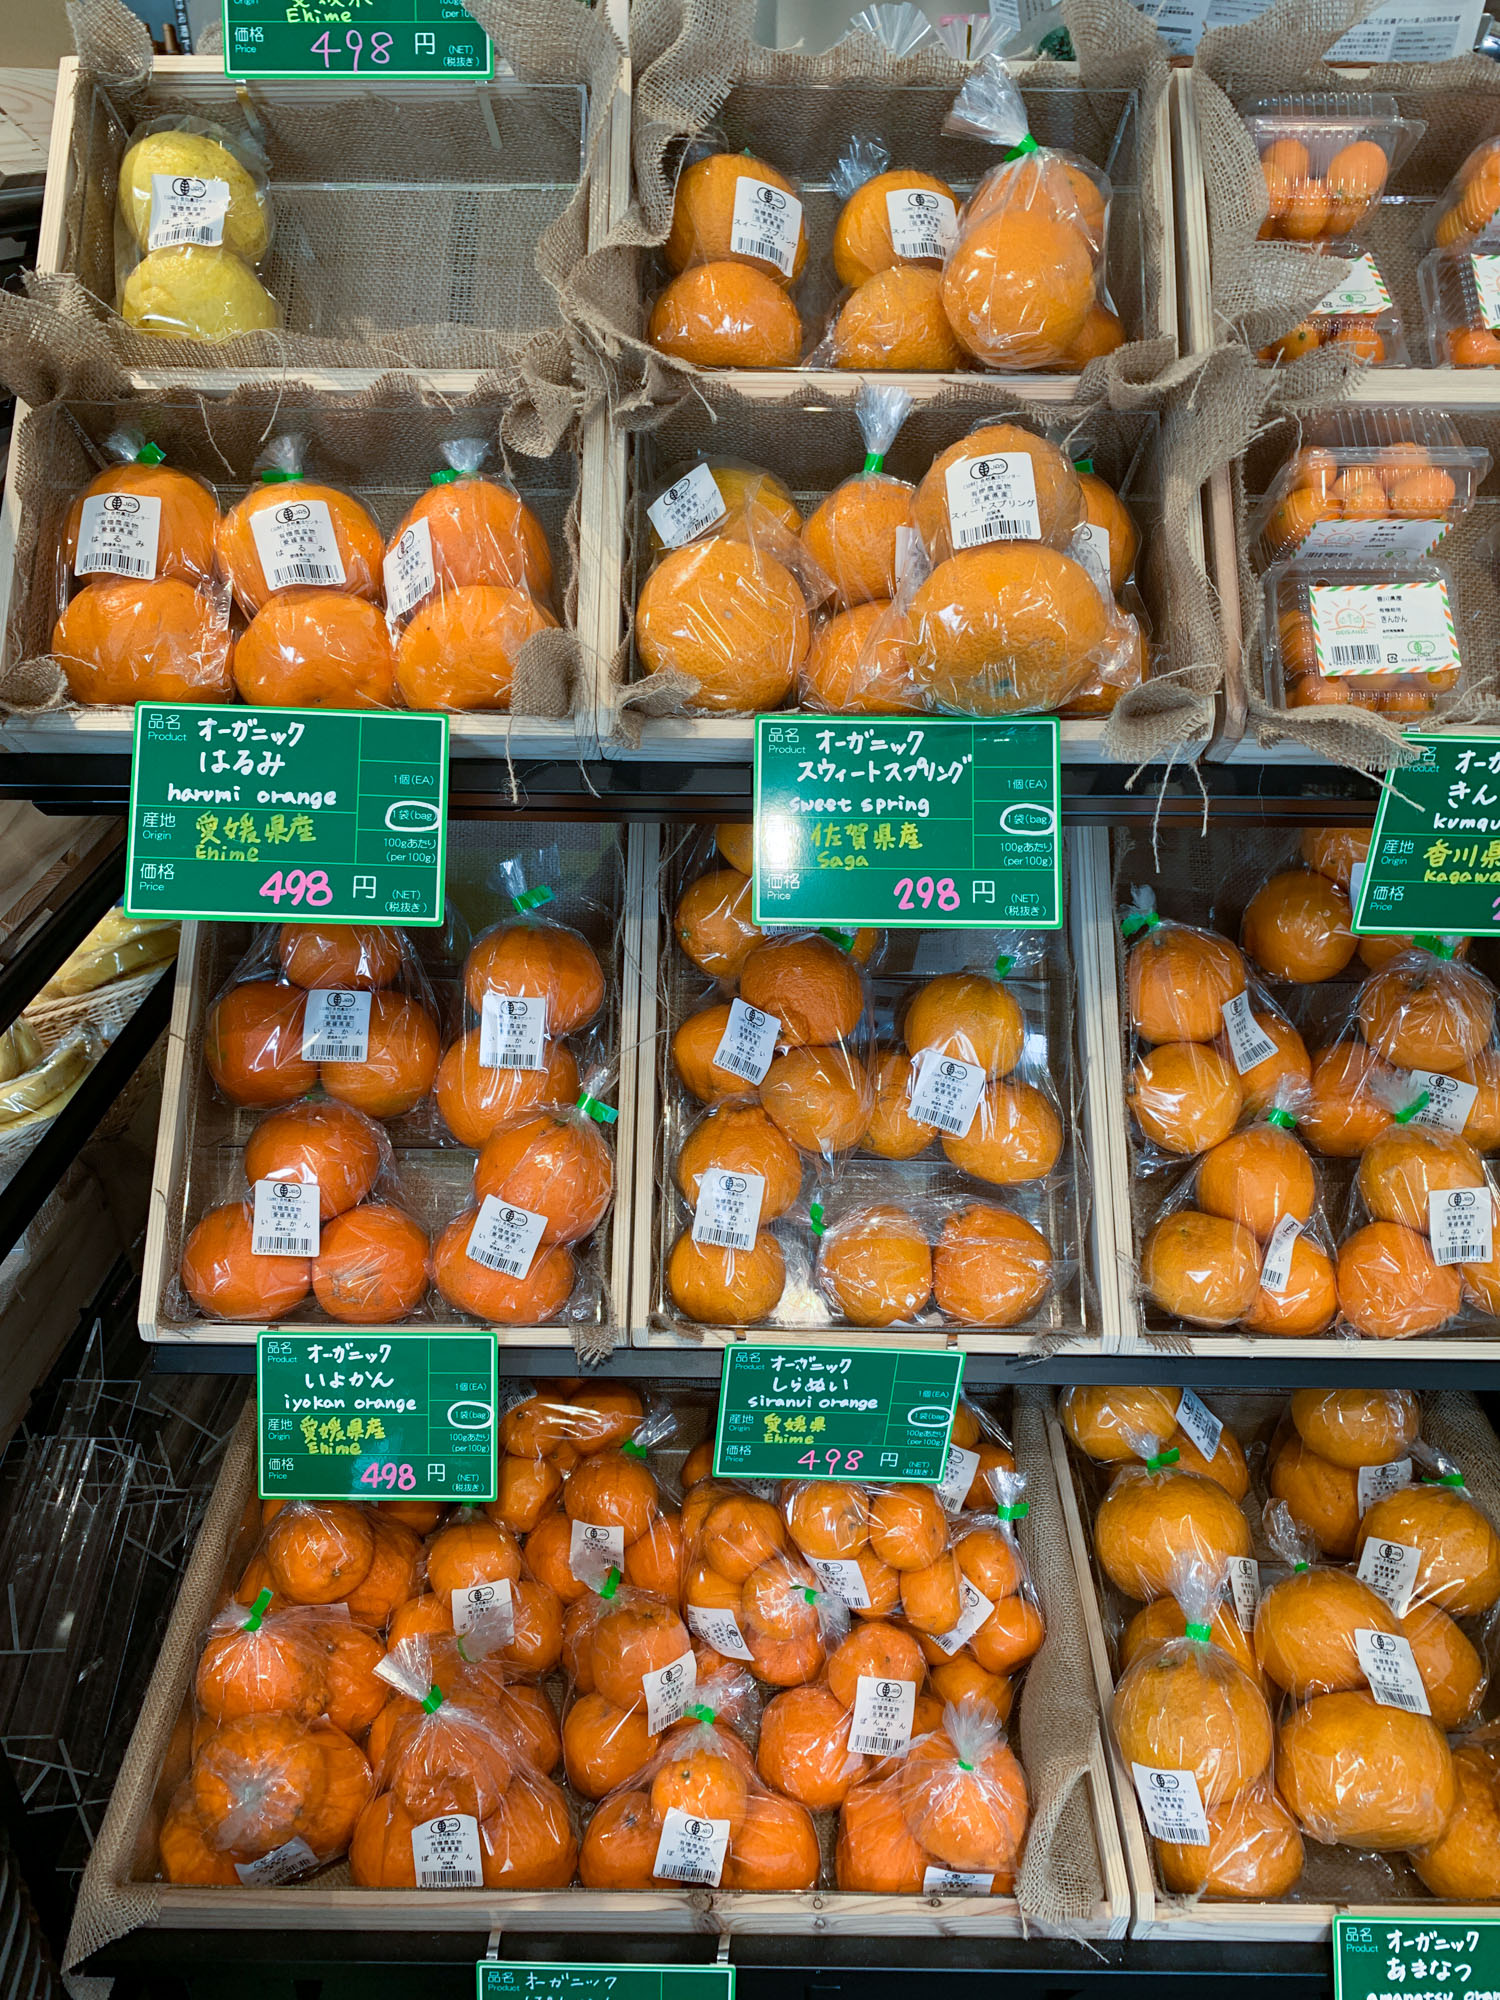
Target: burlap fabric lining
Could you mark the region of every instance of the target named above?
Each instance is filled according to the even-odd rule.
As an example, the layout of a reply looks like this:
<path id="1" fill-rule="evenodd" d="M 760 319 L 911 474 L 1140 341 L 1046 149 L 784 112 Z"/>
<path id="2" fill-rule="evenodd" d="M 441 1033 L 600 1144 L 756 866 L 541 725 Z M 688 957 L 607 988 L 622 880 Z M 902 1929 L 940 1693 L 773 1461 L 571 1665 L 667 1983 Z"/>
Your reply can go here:
<path id="1" fill-rule="evenodd" d="M 503 366 L 535 342 L 543 371 L 555 370 L 554 345 L 560 341 L 596 394 L 603 390 L 584 343 L 570 333 L 559 312 L 554 276 L 587 248 L 590 193 L 608 138 L 610 109 L 624 57 L 601 8 L 579 8 L 574 0 L 477 0 L 473 12 L 515 74 L 466 88 L 410 83 L 367 95 L 343 87 L 154 76 L 144 27 L 118 0 L 76 0 L 69 10 L 81 59 L 71 147 L 74 178 L 62 273 L 33 278 L 31 300 L 100 327 L 118 358 L 136 367 L 412 366 L 475 369 Z M 129 133 L 148 119 L 183 113 L 213 119 L 258 144 L 268 157 L 276 228 L 261 276 L 283 309 L 282 329 L 210 344 L 135 333 L 116 316 L 116 184 Z M 0 297 L 0 339 L 26 338 L 25 302 Z"/>
<path id="2" fill-rule="evenodd" d="M 162 447 L 169 463 L 207 478 L 226 508 L 254 482 L 254 460 L 270 437 L 290 431 L 305 434 L 308 472 L 354 491 L 388 534 L 443 462 L 439 443 L 454 436 L 483 436 L 491 443 L 491 466 L 511 478 L 540 520 L 553 550 L 563 625 L 527 641 L 518 663 L 510 712 L 515 716 L 564 717 L 592 683 L 581 667 L 575 620 L 579 595 L 579 493 L 577 400 L 566 387 L 544 400 L 523 364 L 506 374 L 495 370 L 463 397 L 450 397 L 399 374 L 382 378 L 367 389 L 335 393 L 292 382 L 245 383 L 221 399 L 181 386 L 153 395 L 133 395 L 107 370 L 88 375 L 93 394 L 28 411 L 17 433 L 13 471 L 20 523 L 0 695 L 0 710 L 23 715 L 70 707 L 64 674 L 48 648 L 66 587 L 56 553 L 73 496 L 108 459 L 101 447 L 113 429 L 132 426 Z"/>
<path id="3" fill-rule="evenodd" d="M 1019 1534 L 1046 1616 L 1047 1638 L 1028 1670 L 1014 1728 L 1032 1799 L 1032 1827 L 1016 1892 L 1024 1924 L 1050 1934 L 1078 1933 L 1094 1920 L 1105 1891 L 1086 1777 L 1090 1753 L 1101 1741 L 1080 1600 L 1046 1436 L 1049 1391 L 1019 1387 L 1014 1393 L 1013 1442 L 1018 1468 L 1027 1478 L 1028 1513 Z M 189 1761 L 189 1692 L 203 1632 L 226 1581 L 239 1575 L 257 1537 L 254 1410 L 248 1403 L 226 1454 L 105 1819 L 83 1878 L 66 1952 L 69 1969 L 128 1932 L 157 1922 L 170 1888 L 154 1882 L 157 1834 L 163 1812 Z M 433 1906 L 418 1892 L 368 1892 L 369 1915 L 418 1929 Z M 691 1891 L 697 1930 L 717 1931 L 715 1891 Z M 525 1902 L 549 1906 L 549 1927 L 566 1926 L 570 1891 L 557 1891 Z M 323 1890 L 351 1887 L 342 1863 L 305 1886 Z M 492 1897 L 495 1922 L 506 1921 L 506 1896 Z M 930 1903 L 911 1900 L 918 1921 L 933 1914 Z M 224 1890 L 226 1910 L 241 1892 Z M 299 1892 L 295 1886 L 275 1893 L 290 1900 Z M 893 1905 L 881 1899 L 887 1923 Z"/>

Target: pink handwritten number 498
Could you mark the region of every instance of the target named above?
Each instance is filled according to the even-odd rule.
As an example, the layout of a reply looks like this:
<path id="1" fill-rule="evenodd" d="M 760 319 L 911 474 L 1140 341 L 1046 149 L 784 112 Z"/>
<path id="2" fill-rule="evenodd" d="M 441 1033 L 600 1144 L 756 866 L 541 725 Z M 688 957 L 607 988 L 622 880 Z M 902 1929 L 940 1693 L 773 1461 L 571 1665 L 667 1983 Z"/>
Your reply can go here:
<path id="1" fill-rule="evenodd" d="M 414 1468 L 410 1464 L 389 1462 L 382 1464 L 371 1464 L 360 1476 L 360 1483 L 373 1487 L 383 1487 L 389 1490 L 412 1491 L 416 1484 Z"/>
<path id="2" fill-rule="evenodd" d="M 321 870 L 304 871 L 293 869 L 285 872 L 275 871 L 261 886 L 257 894 L 279 904 L 285 896 L 295 905 L 305 901 L 311 907 L 324 907 L 333 900 L 333 893 L 325 871 Z"/>

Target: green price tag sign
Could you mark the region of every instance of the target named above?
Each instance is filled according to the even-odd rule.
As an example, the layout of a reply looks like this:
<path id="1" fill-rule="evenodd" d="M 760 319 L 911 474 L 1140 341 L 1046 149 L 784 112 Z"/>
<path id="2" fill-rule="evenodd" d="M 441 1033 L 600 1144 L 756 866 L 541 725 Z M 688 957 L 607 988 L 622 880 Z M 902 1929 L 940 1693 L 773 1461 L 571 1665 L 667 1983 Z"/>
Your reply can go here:
<path id="1" fill-rule="evenodd" d="M 223 43 L 226 74 L 233 77 L 340 76 L 375 81 L 395 77 L 452 78 L 465 81 L 488 79 L 494 69 L 490 39 L 457 0 L 333 0 L 223 0 Z"/>
<path id="2" fill-rule="evenodd" d="M 961 1351 L 735 1343 L 725 1350 L 713 1469 L 716 1477 L 854 1479 L 864 1483 L 941 1481 L 946 1467 L 951 1429 L 962 1380 L 964 1358 Z"/>
<path id="3" fill-rule="evenodd" d="M 435 926 L 443 921 L 449 728 L 446 716 L 323 709 L 256 708 L 150 702 L 135 707 L 125 907 L 130 916 Z"/>
<path id="4" fill-rule="evenodd" d="M 1334 1918 L 1334 2000 L 1491 2000 L 1500 1990 L 1500 1918 L 1439 1919 L 1421 1916 L 1395 1919 L 1338 1915 Z"/>
<path id="5" fill-rule="evenodd" d="M 731 1965 L 680 1965 L 576 1963 L 482 1960 L 477 1965 L 477 2000 L 735 2000 L 735 1971 Z"/>
<path id="6" fill-rule="evenodd" d="M 1352 928 L 1364 934 L 1500 935 L 1500 735 L 1409 735 L 1406 739 L 1422 751 L 1420 759 L 1387 775 L 1381 792 L 1368 858 L 1359 886 Z"/>
<path id="7" fill-rule="evenodd" d="M 402 1498 L 423 1501 L 482 1501 L 496 1497 L 498 1351 L 493 1335 L 479 1331 L 363 1334 L 355 1330 L 292 1336 L 267 1329 L 256 1337 L 260 1497 L 310 1500 Z"/>
<path id="8" fill-rule="evenodd" d="M 762 715 L 755 718 L 753 915 L 756 923 L 921 928 L 1059 928 L 1063 922 L 1059 728 L 1054 717 L 980 723 L 948 718 L 842 718 Z"/>

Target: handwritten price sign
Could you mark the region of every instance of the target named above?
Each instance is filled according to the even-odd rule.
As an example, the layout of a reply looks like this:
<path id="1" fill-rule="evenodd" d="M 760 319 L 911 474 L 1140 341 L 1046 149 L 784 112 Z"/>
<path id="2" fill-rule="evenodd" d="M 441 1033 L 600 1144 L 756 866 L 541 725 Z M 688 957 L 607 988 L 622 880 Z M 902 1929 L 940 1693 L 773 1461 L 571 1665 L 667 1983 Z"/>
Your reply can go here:
<path id="1" fill-rule="evenodd" d="M 715 1475 L 743 1478 L 832 1478 L 854 1476 L 865 1482 L 940 1481 L 946 1468 L 951 1427 L 963 1371 L 963 1355 L 956 1350 L 842 1348 L 806 1343 L 769 1345 L 736 1343 L 725 1351 L 714 1462 Z"/>
<path id="2" fill-rule="evenodd" d="M 232 76 L 291 76 L 430 77 L 472 81 L 493 75 L 493 53 L 488 37 L 456 0 L 376 0 L 357 28 L 346 25 L 350 12 L 345 0 L 224 0 L 225 71 Z"/>

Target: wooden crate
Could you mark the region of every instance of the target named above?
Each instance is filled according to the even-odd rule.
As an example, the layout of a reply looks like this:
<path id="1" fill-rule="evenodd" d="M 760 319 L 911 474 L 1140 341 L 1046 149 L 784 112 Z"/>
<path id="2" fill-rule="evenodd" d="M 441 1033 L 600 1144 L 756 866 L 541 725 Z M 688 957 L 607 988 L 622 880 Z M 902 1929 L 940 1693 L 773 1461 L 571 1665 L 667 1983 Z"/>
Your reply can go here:
<path id="1" fill-rule="evenodd" d="M 244 1194 L 240 1148 L 259 1114 L 222 1105 L 203 1065 L 201 1050 L 206 1009 L 248 946 L 253 926 L 193 922 L 184 926 L 176 973 L 143 1267 L 140 1326 L 143 1339 L 170 1344 L 253 1344 L 261 1325 L 205 1319 L 181 1293 L 176 1274 L 185 1233 L 209 1206 Z M 613 911 L 601 912 L 593 941 L 606 969 L 606 1001 L 601 1023 L 607 1055 L 618 1064 L 611 1094 L 621 1113 L 610 1131 L 615 1153 L 615 1202 L 588 1250 L 601 1296 L 597 1312 L 581 1325 L 565 1318 L 543 1326 L 493 1328 L 502 1346 L 553 1346 L 563 1360 L 572 1353 L 574 1335 L 618 1337 L 628 1297 L 635 1168 L 635 1099 L 639 1068 L 640 913 L 649 892 L 645 844 L 629 829 L 622 858 L 623 914 L 615 926 Z M 431 1104 L 390 1123 L 402 1193 L 431 1235 L 468 1202 L 475 1154 L 437 1137 L 442 1124 Z M 479 869 L 497 853 L 483 822 L 454 822 L 449 829 L 449 894 L 466 852 Z M 547 835 L 604 840 L 612 829 L 527 827 L 508 844 L 515 848 L 548 844 Z M 433 1294 L 405 1327 L 469 1323 Z M 312 1306 L 280 1323 L 289 1331 L 324 1332 L 333 1323 Z M 459 1001 L 456 989 L 438 996 L 448 1040 L 456 1030 Z M 576 921 L 565 892 L 554 907 L 562 922 Z M 485 923 L 497 922 L 504 913 L 493 898 Z"/>

